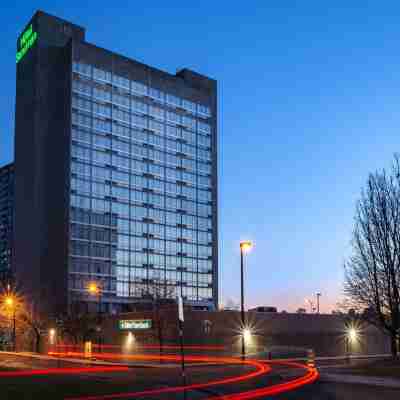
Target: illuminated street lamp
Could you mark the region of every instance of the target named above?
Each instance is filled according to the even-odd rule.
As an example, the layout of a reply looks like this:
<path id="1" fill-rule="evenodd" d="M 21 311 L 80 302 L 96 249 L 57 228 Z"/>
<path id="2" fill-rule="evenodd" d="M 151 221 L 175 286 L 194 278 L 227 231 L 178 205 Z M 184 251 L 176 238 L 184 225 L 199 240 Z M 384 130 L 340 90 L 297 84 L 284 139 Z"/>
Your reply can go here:
<path id="1" fill-rule="evenodd" d="M 98 335 L 99 352 L 101 352 L 101 332 L 100 334 L 101 328 L 101 303 L 102 289 L 100 285 L 96 282 L 93 281 L 88 283 L 87 289 L 88 293 L 93 296 L 97 296 L 98 298 L 98 323 L 99 325 L 97 331 L 99 332 Z"/>
<path id="2" fill-rule="evenodd" d="M 251 339 L 251 332 L 249 328 L 244 328 L 242 333 L 245 343 L 249 343 Z"/>
<path id="3" fill-rule="evenodd" d="M 241 241 L 240 244 L 241 267 L 241 314 L 242 332 L 241 336 L 242 350 L 242 360 L 246 359 L 245 358 L 245 324 L 244 301 L 244 253 L 251 250 L 252 246 L 252 242 L 250 241 Z"/>
<path id="4" fill-rule="evenodd" d="M 357 342 L 359 337 L 359 333 L 357 329 L 354 327 L 350 327 L 347 329 L 346 336 L 346 354 L 348 358 L 349 358 L 353 344 Z"/>
<path id="5" fill-rule="evenodd" d="M 16 306 L 17 306 L 15 297 L 11 294 L 8 294 L 5 299 L 5 303 L 6 307 L 10 309 L 12 313 L 13 327 L 13 332 L 12 336 L 13 344 L 13 350 L 15 353 L 16 349 Z"/>
<path id="6" fill-rule="evenodd" d="M 54 328 L 50 328 L 52 329 L 49 329 L 49 339 L 51 345 L 55 344 L 56 330 Z"/>

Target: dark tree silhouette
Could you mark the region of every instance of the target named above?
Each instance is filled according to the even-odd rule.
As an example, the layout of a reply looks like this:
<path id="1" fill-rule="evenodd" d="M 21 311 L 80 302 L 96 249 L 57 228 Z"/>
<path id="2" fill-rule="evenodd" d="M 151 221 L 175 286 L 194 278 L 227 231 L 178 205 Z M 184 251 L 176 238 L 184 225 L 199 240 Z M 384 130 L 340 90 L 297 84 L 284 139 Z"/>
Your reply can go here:
<path id="1" fill-rule="evenodd" d="M 397 357 L 400 322 L 400 185 L 400 162 L 399 156 L 395 155 L 390 171 L 382 170 L 369 175 L 366 188 L 362 192 L 356 208 L 355 223 L 352 240 L 352 254 L 345 263 L 345 283 L 344 288 L 347 302 L 355 311 L 390 335 L 391 341 L 391 350 L 393 357 Z"/>
<path id="2" fill-rule="evenodd" d="M 153 324 L 153 328 L 159 344 L 159 352 L 161 357 L 163 353 L 164 337 L 165 330 L 167 327 L 168 319 L 165 314 L 169 310 L 176 305 L 176 292 L 175 287 L 166 285 L 165 283 L 157 280 L 150 284 L 142 294 L 142 298 L 147 300 L 152 304 Z"/>

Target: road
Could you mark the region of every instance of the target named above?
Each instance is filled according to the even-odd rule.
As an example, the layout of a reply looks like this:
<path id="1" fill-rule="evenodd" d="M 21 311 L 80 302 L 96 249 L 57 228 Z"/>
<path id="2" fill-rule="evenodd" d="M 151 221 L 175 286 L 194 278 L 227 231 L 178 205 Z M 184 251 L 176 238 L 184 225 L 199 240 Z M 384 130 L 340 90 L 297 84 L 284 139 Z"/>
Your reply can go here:
<path id="1" fill-rule="evenodd" d="M 0 372 L 0 388 L 1 398 L 24 400 L 30 399 L 51 400 L 63 399 L 70 400 L 103 400 L 117 397 L 107 395 L 116 395 L 120 398 L 133 399 L 141 397 L 152 400 L 183 399 L 185 395 L 180 391 L 168 392 L 169 388 L 181 385 L 180 367 L 170 364 L 160 368 L 131 368 L 119 371 L 97 371 L 92 366 L 92 372 L 87 371 L 76 373 L 66 374 L 61 368 L 67 367 L 66 372 L 79 365 L 60 362 L 57 369 L 57 361 L 32 360 L 25 359 L 25 368 L 51 368 L 60 374 L 29 375 L 14 377 L 2 377 Z M 275 396 L 257 398 L 300 400 L 340 400 L 344 399 L 357 400 L 368 400 L 372 399 L 389 400 L 399 399 L 399 390 L 393 390 L 362 385 L 351 385 L 332 383 L 326 383 L 321 381 L 296 390 Z M 280 365 L 273 365 L 272 370 L 267 373 L 256 376 L 250 379 L 211 386 L 194 388 L 186 392 L 186 399 L 201 400 L 216 399 L 222 394 L 229 394 L 248 391 L 280 384 L 296 378 L 304 374 L 302 371 Z M 211 365 L 195 366 L 188 367 L 187 384 L 191 385 L 218 380 L 228 379 L 250 373 L 254 373 L 254 367 L 250 365 Z M 6 365 L 12 366 L 18 362 L 21 368 L 21 358 L 17 356 L 0 356 L 0 367 Z M 237 399 L 229 396 L 227 398 Z M 147 392 L 139 395 L 143 391 Z"/>

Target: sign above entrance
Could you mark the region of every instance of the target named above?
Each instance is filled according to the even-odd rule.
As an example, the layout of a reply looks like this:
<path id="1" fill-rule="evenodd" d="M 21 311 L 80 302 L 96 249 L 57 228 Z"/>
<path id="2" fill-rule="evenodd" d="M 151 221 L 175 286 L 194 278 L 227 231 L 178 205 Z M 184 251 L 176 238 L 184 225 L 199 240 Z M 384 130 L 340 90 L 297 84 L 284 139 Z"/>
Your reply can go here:
<path id="1" fill-rule="evenodd" d="M 152 325 L 152 320 L 150 319 L 139 319 L 137 320 L 119 320 L 119 329 L 122 330 L 136 330 L 151 329 Z"/>

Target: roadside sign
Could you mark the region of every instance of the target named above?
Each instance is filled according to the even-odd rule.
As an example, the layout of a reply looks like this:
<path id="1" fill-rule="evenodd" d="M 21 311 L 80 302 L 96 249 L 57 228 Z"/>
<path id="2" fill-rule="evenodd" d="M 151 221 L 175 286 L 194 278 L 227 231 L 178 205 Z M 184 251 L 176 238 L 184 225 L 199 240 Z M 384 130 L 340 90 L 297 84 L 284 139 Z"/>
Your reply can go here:
<path id="1" fill-rule="evenodd" d="M 183 305 L 183 301 L 182 296 L 179 296 L 178 299 L 178 316 L 180 321 L 183 322 L 184 322 L 184 316 Z"/>
<path id="2" fill-rule="evenodd" d="M 120 320 L 118 321 L 118 325 L 120 330 L 136 330 L 151 329 L 152 325 L 152 320 L 150 319 L 138 319 L 134 320 Z"/>

